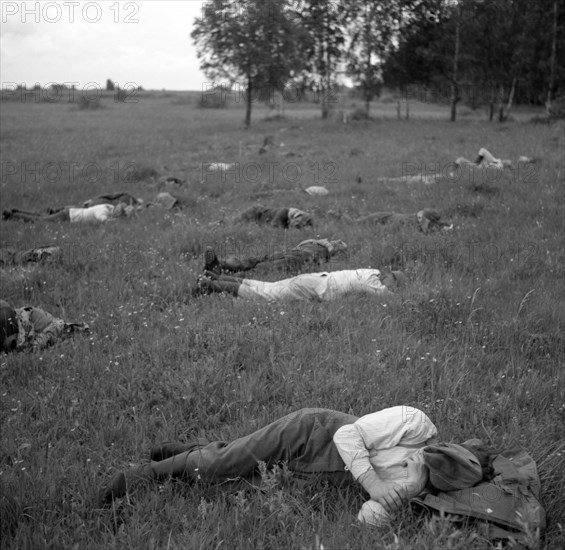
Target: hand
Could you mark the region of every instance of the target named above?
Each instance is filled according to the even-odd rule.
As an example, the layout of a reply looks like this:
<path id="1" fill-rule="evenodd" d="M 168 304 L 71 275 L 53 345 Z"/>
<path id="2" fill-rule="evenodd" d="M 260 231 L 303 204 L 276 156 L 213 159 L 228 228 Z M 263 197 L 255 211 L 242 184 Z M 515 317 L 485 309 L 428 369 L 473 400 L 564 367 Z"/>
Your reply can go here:
<path id="1" fill-rule="evenodd" d="M 371 499 L 379 503 L 389 511 L 393 511 L 401 506 L 406 498 L 404 489 L 401 484 L 394 482 L 381 480 L 374 470 L 368 470 L 357 479 L 369 494 Z"/>
<path id="2" fill-rule="evenodd" d="M 404 490 L 400 484 L 393 482 L 379 482 L 381 483 L 370 492 L 371 499 L 381 504 L 387 511 L 392 511 L 401 507 L 405 499 L 404 496 Z"/>

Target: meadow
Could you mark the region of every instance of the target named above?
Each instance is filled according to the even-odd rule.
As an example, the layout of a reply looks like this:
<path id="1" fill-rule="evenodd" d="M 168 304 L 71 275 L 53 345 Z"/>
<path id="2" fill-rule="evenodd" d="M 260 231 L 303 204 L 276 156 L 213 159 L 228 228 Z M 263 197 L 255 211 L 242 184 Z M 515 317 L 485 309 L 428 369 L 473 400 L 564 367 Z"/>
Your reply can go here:
<path id="1" fill-rule="evenodd" d="M 394 105 L 374 105 L 374 121 L 343 124 L 340 117 L 320 121 L 315 106 L 291 106 L 284 118 L 266 119 L 267 109 L 257 105 L 250 130 L 244 130 L 242 109 L 202 109 L 172 94 L 142 94 L 134 104 L 102 100 L 105 108 L 82 110 L 69 103 L 2 102 L 0 141 L 2 157 L 1 208 L 39 209 L 82 202 L 103 192 L 126 191 L 150 201 L 158 193 L 157 177 L 171 173 L 188 181 L 176 192 L 187 205 L 180 214 L 154 210 L 94 227 L 1 221 L 1 245 L 22 248 L 51 244 L 64 249 L 61 263 L 0 271 L 2 297 L 17 306 L 33 304 L 70 321 L 88 322 L 92 330 L 37 353 L 4 354 L 0 360 L 1 428 L 0 473 L 1 547 L 7 549 L 160 549 L 406 549 L 494 547 L 477 531 L 440 522 L 432 526 L 410 509 L 398 513 L 391 527 L 370 530 L 356 524 L 356 514 L 365 497 L 355 485 L 340 491 L 324 485 L 298 486 L 282 472 L 264 475 L 261 489 L 247 485 L 229 488 L 168 482 L 103 510 L 97 506 L 97 490 L 119 469 L 147 460 L 152 443 L 198 436 L 230 440 L 301 407 L 324 407 L 360 415 L 400 403 L 420 408 L 432 418 L 445 442 L 479 437 L 498 449 L 517 441 L 537 460 L 548 527 L 543 538 L 531 534 L 529 548 L 557 549 L 565 546 L 565 368 L 564 125 L 527 123 L 527 117 L 502 124 L 486 122 L 484 113 L 469 113 L 456 123 L 447 122 L 447 109 L 419 104 L 409 121 L 395 119 Z M 191 298 L 190 290 L 202 268 L 204 246 L 213 245 L 220 254 L 254 254 L 280 249 L 317 236 L 345 240 L 348 253 L 333 260 L 326 269 L 394 266 L 406 272 L 409 285 L 390 300 L 352 296 L 333 303 L 251 303 L 220 295 Z M 330 209 L 354 216 L 379 211 L 414 212 L 432 206 L 455 224 L 452 232 L 426 235 L 407 228 L 352 226 L 326 215 Z M 230 220 L 245 207 L 259 202 L 269 206 L 293 206 L 315 214 L 315 228 L 299 231 L 232 224 Z M 459 155 L 473 159 L 481 146 L 515 164 L 502 174 L 449 174 L 447 168 Z M 445 177 L 433 185 L 386 181 L 420 171 L 442 171 Z M 236 163 L 234 172 L 208 174 L 204 168 L 210 162 Z M 311 185 L 326 185 L 329 195 L 311 198 L 302 190 Z M 267 135 L 275 144 L 265 155 L 258 152 Z M 536 158 L 535 165 L 517 164 L 521 154 Z M 262 272 L 259 277 L 276 281 L 281 273 Z"/>

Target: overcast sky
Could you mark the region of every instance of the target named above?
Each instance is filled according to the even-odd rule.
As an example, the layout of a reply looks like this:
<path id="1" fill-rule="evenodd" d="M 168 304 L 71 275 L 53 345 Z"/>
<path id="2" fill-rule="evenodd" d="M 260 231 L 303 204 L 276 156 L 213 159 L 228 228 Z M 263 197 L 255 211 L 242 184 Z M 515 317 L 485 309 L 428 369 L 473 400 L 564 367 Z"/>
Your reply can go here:
<path id="1" fill-rule="evenodd" d="M 51 82 L 75 82 L 79 89 L 92 82 L 104 87 L 108 77 L 118 84 L 134 83 L 148 89 L 189 90 L 201 90 L 206 79 L 200 71 L 195 49 L 190 38 L 194 18 L 201 14 L 204 2 L 200 0 L 147 0 L 123 1 L 109 0 L 87 1 L 1 1 L 2 14 L 0 40 L 0 71 L 3 90 L 10 83 L 22 83 L 31 88 L 37 81 L 42 85 Z"/>

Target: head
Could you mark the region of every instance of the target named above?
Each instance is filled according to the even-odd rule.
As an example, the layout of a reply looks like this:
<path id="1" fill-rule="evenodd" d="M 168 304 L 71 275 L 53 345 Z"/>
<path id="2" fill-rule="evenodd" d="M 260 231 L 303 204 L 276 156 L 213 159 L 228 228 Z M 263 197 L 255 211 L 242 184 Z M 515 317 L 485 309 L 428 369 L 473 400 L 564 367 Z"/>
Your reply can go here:
<path id="1" fill-rule="evenodd" d="M 344 241 L 340 240 L 332 240 L 334 241 L 329 241 L 330 247 L 330 252 L 332 256 L 341 253 L 345 253 L 348 249 L 347 245 Z"/>
<path id="2" fill-rule="evenodd" d="M 427 233 L 435 229 L 449 229 L 453 228 L 446 222 L 442 220 L 440 215 L 437 211 L 427 208 L 422 210 L 417 213 L 417 219 L 420 230 L 424 233 Z"/>
<path id="3" fill-rule="evenodd" d="M 494 477 L 494 470 L 492 466 L 492 456 L 484 446 L 471 445 L 467 442 L 463 445 L 448 443 L 441 443 L 430 445 L 424 449 L 424 459 L 429 471 L 430 482 L 434 488 L 440 491 L 448 491 L 459 490 L 472 487 L 483 481 L 488 481 Z"/>
<path id="4" fill-rule="evenodd" d="M 0 300 L 0 344 L 1 350 L 7 352 L 12 351 L 16 347 L 18 331 L 18 324 L 15 310 L 4 300 Z"/>
<path id="5" fill-rule="evenodd" d="M 400 271 L 391 271 L 386 273 L 381 276 L 381 281 L 392 293 L 406 285 L 407 279 L 405 275 Z"/>
<path id="6" fill-rule="evenodd" d="M 479 439 L 470 439 L 460 444 L 475 456 L 481 465 L 482 477 L 482 481 L 490 481 L 494 476 L 494 472 L 493 461 L 497 453 L 495 453 L 492 449 L 488 447 Z"/>
<path id="7" fill-rule="evenodd" d="M 308 213 L 295 208 L 288 208 L 288 228 L 294 228 L 299 229 L 308 226 L 313 227 L 313 217 Z"/>

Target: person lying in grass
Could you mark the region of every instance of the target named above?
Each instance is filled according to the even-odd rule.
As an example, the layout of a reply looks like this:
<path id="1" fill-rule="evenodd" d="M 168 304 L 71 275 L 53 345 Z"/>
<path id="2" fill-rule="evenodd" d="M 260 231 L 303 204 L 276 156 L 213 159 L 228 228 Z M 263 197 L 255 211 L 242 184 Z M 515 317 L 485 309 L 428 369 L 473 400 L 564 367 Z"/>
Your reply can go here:
<path id="1" fill-rule="evenodd" d="M 348 294 L 391 295 L 394 290 L 405 283 L 405 277 L 400 271 L 394 271 L 384 275 L 377 269 L 358 269 L 330 272 L 306 273 L 290 278 L 274 282 L 268 282 L 237 277 L 223 274 L 218 276 L 214 273 L 207 271 L 198 277 L 196 285 L 192 292 L 194 296 L 215 293 L 227 293 L 237 297 L 249 299 L 262 299 L 278 301 L 295 300 L 306 300 L 329 301 L 334 300 Z"/>
<path id="2" fill-rule="evenodd" d="M 307 226 L 313 227 L 313 219 L 311 215 L 303 211 L 296 208 L 278 207 L 267 207 L 260 205 L 256 205 L 250 207 L 241 213 L 235 218 L 234 222 L 250 222 L 262 225 L 269 224 L 276 227 L 301 229 Z"/>
<path id="3" fill-rule="evenodd" d="M 56 246 L 47 246 L 43 247 L 38 247 L 30 249 L 21 250 L 11 247 L 6 247 L 0 248 L 0 266 L 4 267 L 13 266 L 21 266 L 32 263 L 53 262 L 61 259 L 62 255 L 62 251 L 60 247 Z"/>
<path id="4" fill-rule="evenodd" d="M 487 168 L 502 169 L 506 167 L 511 167 L 512 163 L 508 160 L 504 160 L 496 158 L 485 148 L 481 148 L 475 161 L 471 161 L 463 157 L 456 158 L 455 164 L 460 167 L 471 167 L 484 169 Z"/>
<path id="5" fill-rule="evenodd" d="M 121 217 L 130 216 L 135 212 L 136 208 L 119 202 L 117 205 L 107 204 L 100 204 L 88 207 L 63 207 L 50 214 L 43 214 L 39 212 L 33 212 L 16 209 L 8 210 L 3 210 L 3 220 L 19 220 L 29 222 L 35 222 L 39 221 L 50 222 L 69 222 L 74 223 L 79 222 L 83 223 L 88 222 L 101 223 Z"/>
<path id="6" fill-rule="evenodd" d="M 424 233 L 428 233 L 437 230 L 451 230 L 454 225 L 441 219 L 441 215 L 436 211 L 432 209 L 427 208 L 413 214 L 406 214 L 390 212 L 379 212 L 373 213 L 357 218 L 352 218 L 347 214 L 343 214 L 332 211 L 328 211 L 328 215 L 350 223 L 384 225 L 403 225 L 415 227 Z"/>
<path id="7" fill-rule="evenodd" d="M 347 250 L 347 246 L 342 240 L 314 239 L 308 239 L 289 250 L 258 256 L 252 256 L 245 258 L 230 256 L 226 258 L 218 258 L 212 247 L 207 247 L 204 254 L 205 263 L 204 270 L 219 274 L 226 272 L 236 273 L 250 270 L 260 266 L 269 266 L 281 271 L 295 271 L 307 265 L 319 266 L 323 262 L 327 262 L 336 255 Z"/>
<path id="8" fill-rule="evenodd" d="M 262 462 L 269 468 L 284 462 L 297 478 L 323 479 L 338 484 L 356 479 L 369 497 L 358 513 L 359 522 L 378 527 L 391 519 L 390 514 L 416 496 L 431 491 L 451 491 L 470 487 L 493 477 L 492 458 L 479 440 L 471 440 L 461 444 L 437 443 L 437 429 L 425 413 L 415 408 L 404 405 L 388 408 L 359 417 L 329 409 L 307 408 L 296 411 L 252 433 L 229 442 L 198 439 L 185 443 L 169 442 L 154 446 L 150 452 L 150 462 L 117 473 L 99 493 L 99 505 L 105 506 L 146 484 L 172 478 L 193 482 L 221 483 L 234 478 L 252 476 Z"/>
<path id="9" fill-rule="evenodd" d="M 86 323 L 68 323 L 39 308 L 30 306 L 19 308 L 14 308 L 6 301 L 0 299 L 0 351 L 5 352 L 28 350 L 35 351 L 42 349 L 54 343 L 68 334 L 75 332 L 82 332 L 90 330 Z"/>

